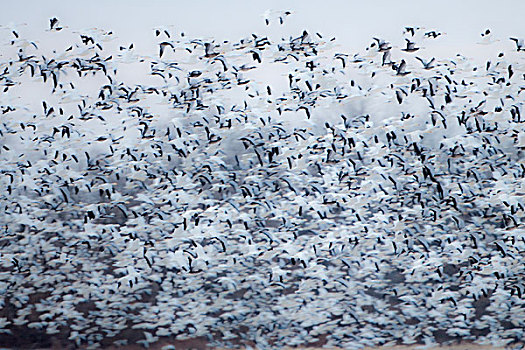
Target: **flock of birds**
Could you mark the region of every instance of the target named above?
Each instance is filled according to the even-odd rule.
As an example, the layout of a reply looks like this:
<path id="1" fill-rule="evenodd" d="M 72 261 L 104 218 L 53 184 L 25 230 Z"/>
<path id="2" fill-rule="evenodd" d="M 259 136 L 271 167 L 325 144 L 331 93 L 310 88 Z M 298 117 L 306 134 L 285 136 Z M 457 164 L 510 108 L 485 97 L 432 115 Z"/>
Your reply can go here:
<path id="1" fill-rule="evenodd" d="M 190 38 L 169 28 L 156 28 L 157 51 L 143 56 L 133 44 L 115 44 L 114 33 L 96 29 L 74 32 L 53 18 L 46 35 L 71 35 L 73 41 L 61 49 L 48 50 L 21 35 L 20 27 L 1 27 L 0 98 L 0 346 L 12 345 L 17 335 L 36 332 L 44 337 L 62 337 L 63 344 L 92 348 L 136 342 L 146 346 L 161 340 L 205 339 L 211 346 L 273 348 L 314 345 L 356 348 L 386 344 L 434 344 L 461 340 L 496 345 L 520 346 L 525 331 L 525 232 L 523 228 L 525 213 L 525 57 L 523 39 L 511 38 L 508 49 L 480 64 L 459 54 L 452 58 L 430 57 L 424 48 L 445 34 L 416 27 L 404 28 L 404 46 L 398 47 L 381 38 L 373 38 L 369 46 L 358 54 L 342 53 L 335 40 L 308 31 L 279 41 L 255 33 L 237 41 Z M 267 12 L 264 22 L 282 24 L 290 12 Z M 489 29 L 481 35 L 480 44 L 495 45 Z"/>

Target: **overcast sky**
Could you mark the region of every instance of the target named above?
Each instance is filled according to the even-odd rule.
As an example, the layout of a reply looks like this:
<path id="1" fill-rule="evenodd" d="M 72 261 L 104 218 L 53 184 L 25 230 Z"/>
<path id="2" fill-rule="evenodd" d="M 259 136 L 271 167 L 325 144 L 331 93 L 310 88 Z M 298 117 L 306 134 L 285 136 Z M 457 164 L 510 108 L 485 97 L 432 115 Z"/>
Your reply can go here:
<path id="1" fill-rule="evenodd" d="M 461 53 L 474 56 L 487 48 L 474 44 L 485 29 L 490 28 L 496 37 L 501 39 L 502 48 L 511 49 L 513 44 L 507 37 L 512 36 L 525 37 L 525 26 L 523 19 L 525 12 L 525 1 L 459 0 L 426 1 L 378 0 L 359 1 L 355 0 L 282 1 L 276 0 L 254 2 L 239 0 L 230 1 L 120 0 L 63 1 L 54 0 L 4 1 L 0 17 L 0 24 L 27 23 L 26 30 L 36 35 L 47 27 L 49 18 L 57 16 L 62 24 L 77 29 L 96 27 L 114 31 L 121 40 L 137 42 L 154 39 L 151 30 L 154 26 L 173 25 L 174 31 L 184 31 L 191 37 L 211 37 L 234 40 L 252 33 L 266 34 L 270 30 L 298 34 L 304 29 L 314 32 L 320 32 L 327 36 L 335 36 L 340 44 L 347 50 L 361 50 L 369 43 L 372 36 L 380 36 L 403 45 L 401 37 L 402 29 L 405 25 L 417 25 L 446 32 L 448 35 L 437 43 L 444 54 Z M 285 29 L 265 27 L 261 13 L 270 8 L 290 10 L 295 14 L 289 18 Z"/>

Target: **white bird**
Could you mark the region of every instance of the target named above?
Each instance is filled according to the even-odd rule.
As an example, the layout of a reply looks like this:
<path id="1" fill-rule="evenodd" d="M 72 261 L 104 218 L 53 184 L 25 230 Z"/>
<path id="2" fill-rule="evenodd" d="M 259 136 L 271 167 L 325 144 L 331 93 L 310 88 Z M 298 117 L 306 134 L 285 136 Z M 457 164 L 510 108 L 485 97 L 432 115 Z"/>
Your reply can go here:
<path id="1" fill-rule="evenodd" d="M 283 25 L 286 18 L 292 14 L 292 12 L 287 10 L 282 11 L 267 9 L 263 14 L 263 18 L 267 26 L 271 24 L 274 20 L 279 20 L 279 25 Z"/>
<path id="2" fill-rule="evenodd" d="M 523 38 L 511 38 L 513 37 L 509 38 L 509 39 L 515 42 L 516 47 L 516 51 L 525 51 L 525 43 Z"/>
<path id="3" fill-rule="evenodd" d="M 481 41 L 477 42 L 477 44 L 484 45 L 490 45 L 494 43 L 499 41 L 499 39 L 495 39 L 492 34 L 489 28 L 485 32 L 481 33 Z"/>

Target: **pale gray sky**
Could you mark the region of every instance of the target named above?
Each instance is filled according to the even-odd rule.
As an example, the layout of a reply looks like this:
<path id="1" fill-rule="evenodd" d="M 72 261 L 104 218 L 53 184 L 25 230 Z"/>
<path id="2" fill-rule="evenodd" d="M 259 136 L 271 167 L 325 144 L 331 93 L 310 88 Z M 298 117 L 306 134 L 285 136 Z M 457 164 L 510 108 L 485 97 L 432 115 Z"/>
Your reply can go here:
<path id="1" fill-rule="evenodd" d="M 474 56 L 488 49 L 474 44 L 486 28 L 490 28 L 496 37 L 501 39 L 502 48 L 511 49 L 513 44 L 508 40 L 509 36 L 525 37 L 525 26 L 523 19 L 525 12 L 525 1 L 515 0 L 458 0 L 426 1 L 378 0 L 358 1 L 354 0 L 290 1 L 269 0 L 256 2 L 237 0 L 228 1 L 120 0 L 96 0 L 86 1 L 40 0 L 18 1 L 4 1 L 0 15 L 0 24 L 28 22 L 27 30 L 36 34 L 48 27 L 48 19 L 57 16 L 63 24 L 75 29 L 98 27 L 114 31 L 122 41 L 139 42 L 153 40 L 151 28 L 161 25 L 173 25 L 176 31 L 184 31 L 191 37 L 202 36 L 236 40 L 253 32 L 263 34 L 268 32 L 261 15 L 267 9 L 289 9 L 295 13 L 289 18 L 283 33 L 296 34 L 304 29 L 320 32 L 328 36 L 336 36 L 342 46 L 350 50 L 360 50 L 369 43 L 372 36 L 376 35 L 403 45 L 401 35 L 402 27 L 406 25 L 418 25 L 447 32 L 448 36 L 439 42 L 444 54 L 453 54 L 459 52 Z"/>

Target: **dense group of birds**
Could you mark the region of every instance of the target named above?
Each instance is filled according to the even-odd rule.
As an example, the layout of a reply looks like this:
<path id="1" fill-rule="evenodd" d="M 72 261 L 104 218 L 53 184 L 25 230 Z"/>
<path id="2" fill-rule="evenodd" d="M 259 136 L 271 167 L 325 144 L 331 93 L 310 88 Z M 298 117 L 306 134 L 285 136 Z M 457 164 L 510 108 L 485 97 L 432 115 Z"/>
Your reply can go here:
<path id="1" fill-rule="evenodd" d="M 386 344 L 432 344 L 462 340 L 495 345 L 520 344 L 525 330 L 525 229 L 525 56 L 523 38 L 501 39 L 508 49 L 480 63 L 459 54 L 451 58 L 431 57 L 425 52 L 446 33 L 417 27 L 405 27 L 400 47 L 377 37 L 360 53 L 344 53 L 335 40 L 309 30 L 280 40 L 255 33 L 237 41 L 190 38 L 170 27 L 154 28 L 157 51 L 141 55 L 137 43 L 120 44 L 112 32 L 96 29 L 74 31 L 53 17 L 45 34 L 59 38 L 50 50 L 23 36 L 23 26 L 1 27 L 0 94 L 0 339 L 5 347 L 18 333 L 39 332 L 50 337 L 62 335 L 64 344 L 93 348 L 137 342 L 145 346 L 163 340 L 204 339 L 210 345 L 269 348 L 316 345 L 356 348 Z M 266 25 L 281 26 L 291 12 L 268 11 L 265 18 Z M 489 29 L 481 35 L 479 44 L 494 45 L 495 39 Z M 141 335 L 130 339 L 130 329 Z M 74 39 L 63 45 L 66 34 Z"/>

